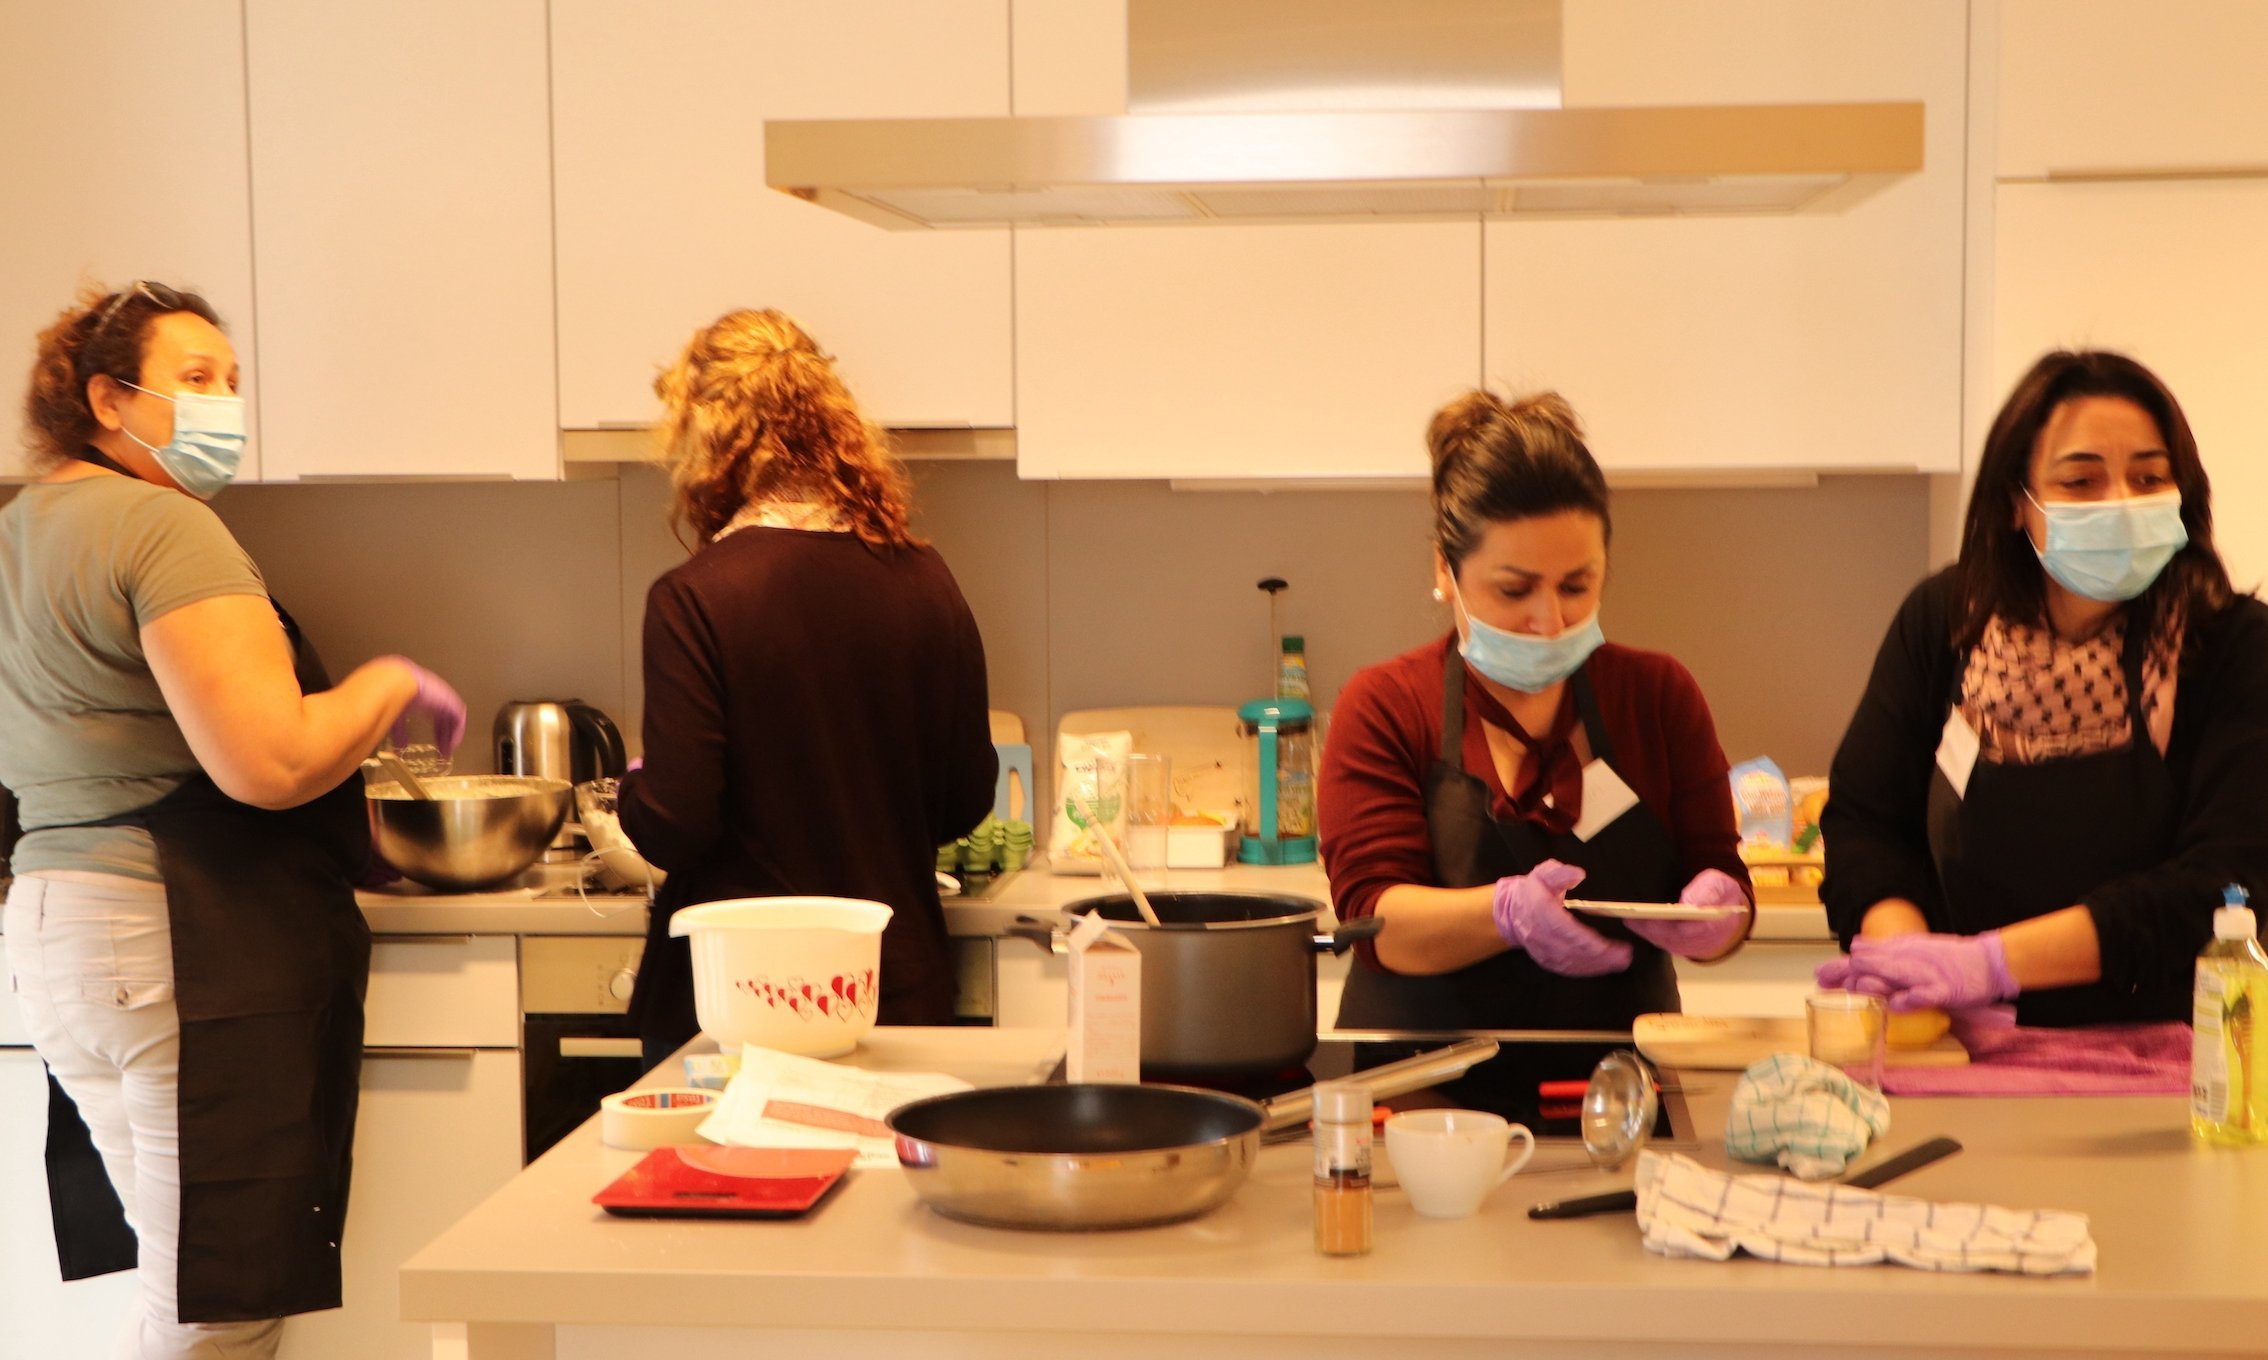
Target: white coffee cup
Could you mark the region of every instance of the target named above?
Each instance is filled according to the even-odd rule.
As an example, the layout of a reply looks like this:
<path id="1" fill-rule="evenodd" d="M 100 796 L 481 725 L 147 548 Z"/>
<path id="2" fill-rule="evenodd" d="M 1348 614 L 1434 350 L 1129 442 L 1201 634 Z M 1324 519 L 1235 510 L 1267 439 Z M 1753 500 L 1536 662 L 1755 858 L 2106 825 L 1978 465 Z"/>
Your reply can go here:
<path id="1" fill-rule="evenodd" d="M 1394 1114 L 1384 1125 L 1389 1160 L 1414 1209 L 1424 1216 L 1453 1219 L 1474 1213 L 1489 1193 L 1525 1166 L 1534 1153 L 1535 1139 L 1530 1130 L 1489 1112 L 1460 1109 L 1427 1109 Z M 1523 1144 L 1516 1158 L 1506 1164 L 1507 1151 L 1514 1137 Z"/>

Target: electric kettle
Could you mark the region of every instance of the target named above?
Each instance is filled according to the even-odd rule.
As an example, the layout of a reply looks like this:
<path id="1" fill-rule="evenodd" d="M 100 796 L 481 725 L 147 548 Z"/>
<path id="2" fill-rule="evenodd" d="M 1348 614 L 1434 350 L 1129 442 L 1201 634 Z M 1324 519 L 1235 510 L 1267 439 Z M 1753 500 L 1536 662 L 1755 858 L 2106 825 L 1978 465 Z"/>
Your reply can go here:
<path id="1" fill-rule="evenodd" d="M 572 784 L 603 777 L 620 777 L 626 769 L 626 748 L 618 728 L 602 710 L 577 700 L 513 700 L 501 706 L 493 730 L 497 774 L 552 779 Z M 543 858 L 553 861 L 574 857 L 578 850 L 578 834 L 572 827 L 563 827 Z"/>

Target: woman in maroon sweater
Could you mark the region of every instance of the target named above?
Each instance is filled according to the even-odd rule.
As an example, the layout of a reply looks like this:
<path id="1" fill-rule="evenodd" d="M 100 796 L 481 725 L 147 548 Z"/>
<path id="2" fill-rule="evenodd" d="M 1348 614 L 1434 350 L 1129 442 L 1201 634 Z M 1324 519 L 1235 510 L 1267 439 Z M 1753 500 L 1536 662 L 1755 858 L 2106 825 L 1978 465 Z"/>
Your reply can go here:
<path id="1" fill-rule="evenodd" d="M 782 313 L 737 311 L 702 329 L 655 386 L 665 405 L 660 435 L 675 492 L 674 517 L 702 546 L 650 588 L 644 624 L 644 765 L 623 781 L 622 826 L 642 855 L 669 873 L 655 906 L 631 1011 L 653 1063 L 696 1033 L 688 941 L 668 937 L 668 919 L 683 905 L 744 896 L 834 895 L 878 901 L 894 909 L 882 941 L 880 1022 L 887 1024 L 951 1024 L 957 985 L 934 875 L 936 847 L 971 829 L 992 807 L 995 774 L 982 643 L 971 613 L 940 555 L 910 536 L 906 479 L 813 341 Z"/>
<path id="2" fill-rule="evenodd" d="M 1754 917 L 1723 757 L 1706 703 L 1690 674 L 1672 658 L 1603 642 L 1598 620 L 1610 529 L 1606 486 L 1570 408 L 1554 393 L 1508 403 L 1478 390 L 1445 407 L 1431 423 L 1436 599 L 1453 604 L 1455 633 L 1355 675 L 1336 703 L 1319 788 L 1321 845 L 1339 915 L 1386 922 L 1349 977 L 1337 1023 L 1343 1028 L 1627 1028 L 1636 1015 L 1679 1008 L 1669 953 L 1710 961 L 1738 949 Z M 1571 914 L 1564 897 L 1579 884 L 1590 900 L 1693 903 L 1737 909 L 1705 921 L 1610 921 Z"/>

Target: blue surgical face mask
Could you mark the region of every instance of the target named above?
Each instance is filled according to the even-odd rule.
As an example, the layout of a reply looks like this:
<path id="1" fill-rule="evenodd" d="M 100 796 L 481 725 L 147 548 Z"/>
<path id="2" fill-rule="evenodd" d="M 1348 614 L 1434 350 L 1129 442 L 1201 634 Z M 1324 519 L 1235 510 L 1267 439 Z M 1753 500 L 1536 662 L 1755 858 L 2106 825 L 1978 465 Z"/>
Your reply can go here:
<path id="1" fill-rule="evenodd" d="M 1584 622 L 1549 638 L 1503 630 L 1484 623 L 1465 608 L 1459 591 L 1456 605 L 1468 628 L 1460 652 L 1476 671 L 1489 680 L 1524 693 L 1538 693 L 1574 674 L 1604 640 L 1597 609 Z"/>
<path id="2" fill-rule="evenodd" d="M 2045 517 L 2045 545 L 2035 548 L 2047 573 L 2069 591 L 2088 599 L 2112 604 L 2132 600 L 2152 584 L 2172 557 L 2189 541 L 2181 516 L 2182 498 L 2179 491 L 2105 501 L 2042 503 L 2025 491 Z"/>
<path id="3" fill-rule="evenodd" d="M 148 451 L 182 490 L 205 501 L 232 482 L 241 462 L 247 439 L 244 400 L 238 396 L 183 392 L 169 395 L 126 382 L 125 386 L 173 402 L 175 409 L 173 437 L 166 446 L 157 448 L 120 426 L 126 436 Z"/>

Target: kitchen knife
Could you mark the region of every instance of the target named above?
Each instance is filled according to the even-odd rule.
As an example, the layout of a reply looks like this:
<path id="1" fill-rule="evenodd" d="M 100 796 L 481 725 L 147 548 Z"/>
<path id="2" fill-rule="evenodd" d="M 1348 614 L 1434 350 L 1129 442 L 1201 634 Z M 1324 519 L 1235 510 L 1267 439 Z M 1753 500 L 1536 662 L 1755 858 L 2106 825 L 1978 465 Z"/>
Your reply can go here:
<path id="1" fill-rule="evenodd" d="M 1853 1174 L 1837 1183 L 1854 1188 L 1874 1188 L 1959 1151 L 1962 1145 L 1956 1139 L 1941 1136 L 1927 1141 L 1871 1167 Z M 1636 1190 L 1627 1189 L 1535 1205 L 1527 1211 L 1532 1219 L 1563 1219 L 1636 1209 Z"/>

